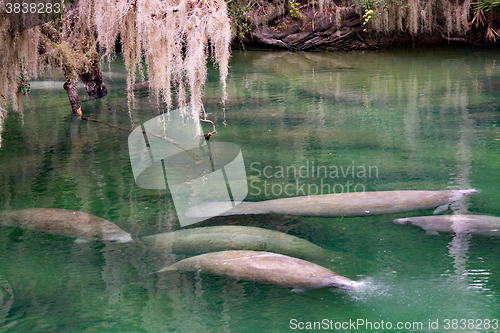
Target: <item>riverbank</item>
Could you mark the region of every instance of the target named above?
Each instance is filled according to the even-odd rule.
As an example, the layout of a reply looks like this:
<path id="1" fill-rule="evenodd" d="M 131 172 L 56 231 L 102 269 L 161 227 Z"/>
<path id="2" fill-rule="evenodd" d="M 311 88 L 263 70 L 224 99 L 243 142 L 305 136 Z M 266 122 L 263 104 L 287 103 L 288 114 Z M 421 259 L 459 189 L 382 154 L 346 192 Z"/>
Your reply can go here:
<path id="1" fill-rule="evenodd" d="M 265 12 L 251 11 L 245 15 L 246 24 L 250 27 L 244 38 L 237 38 L 232 46 L 238 48 L 269 48 L 286 49 L 294 51 L 317 50 L 329 51 L 374 50 L 398 47 L 425 47 L 452 44 L 492 45 L 500 43 L 500 20 L 494 18 L 490 12 L 476 12 L 472 9 L 470 1 L 452 5 L 446 0 L 438 0 L 423 2 L 409 2 L 406 8 L 394 5 L 386 10 L 379 9 L 379 15 L 374 15 L 367 20 L 366 11 L 356 4 L 348 6 L 332 6 L 321 10 L 306 4 L 296 7 L 296 11 L 286 10 L 286 15 L 278 15 L 284 8 L 269 9 Z"/>

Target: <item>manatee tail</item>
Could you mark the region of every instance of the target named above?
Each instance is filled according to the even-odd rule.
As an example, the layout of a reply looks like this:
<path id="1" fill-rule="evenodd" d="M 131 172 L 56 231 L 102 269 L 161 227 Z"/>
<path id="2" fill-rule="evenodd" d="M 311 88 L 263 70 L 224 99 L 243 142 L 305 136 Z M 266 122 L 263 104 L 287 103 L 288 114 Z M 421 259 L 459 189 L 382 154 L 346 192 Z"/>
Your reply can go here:
<path id="1" fill-rule="evenodd" d="M 395 219 L 393 222 L 397 224 L 404 225 L 406 225 L 410 223 L 410 222 L 409 218 L 398 218 L 400 219 Z"/>
<path id="2" fill-rule="evenodd" d="M 233 206 L 233 203 L 228 201 L 229 202 L 212 202 L 204 203 L 188 209 L 185 215 L 188 217 L 193 217 L 197 218 L 219 216 L 235 215 L 250 214 L 261 214 L 266 213 L 261 209 L 259 209 L 258 203 L 252 202 L 241 202 L 235 206 Z"/>
<path id="3" fill-rule="evenodd" d="M 148 274 L 149 275 L 159 273 L 168 273 L 176 271 L 178 271 L 178 267 L 177 267 L 176 263 L 173 264 L 156 271 L 154 271 Z"/>
<path id="4" fill-rule="evenodd" d="M 170 266 L 163 268 L 155 272 L 149 273 L 152 274 L 157 273 L 172 272 L 178 270 L 174 267 Z"/>

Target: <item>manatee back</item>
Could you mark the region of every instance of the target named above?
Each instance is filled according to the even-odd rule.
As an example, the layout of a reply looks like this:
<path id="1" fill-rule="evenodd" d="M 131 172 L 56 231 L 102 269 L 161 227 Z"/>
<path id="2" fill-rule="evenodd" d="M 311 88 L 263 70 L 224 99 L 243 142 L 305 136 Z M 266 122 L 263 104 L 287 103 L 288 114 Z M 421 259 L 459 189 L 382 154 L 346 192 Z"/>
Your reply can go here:
<path id="1" fill-rule="evenodd" d="M 225 250 L 247 250 L 275 252 L 294 256 L 317 257 L 326 251 L 318 246 L 306 240 L 277 231 L 254 227 L 240 226 L 214 226 L 208 227 L 186 229 L 165 233 L 147 236 L 140 238 L 144 243 L 154 249 L 187 254 L 199 254 L 207 252 L 215 252 Z"/>
<path id="2" fill-rule="evenodd" d="M 395 223 L 400 224 L 408 224 L 420 227 L 428 231 L 434 232 L 457 233 L 468 233 L 487 236 L 496 236 L 500 235 L 500 217 L 481 215 L 434 215 L 432 216 L 423 216 L 398 219 L 394 220 Z"/>
<path id="3" fill-rule="evenodd" d="M 185 259 L 173 265 L 159 271 L 160 272 L 174 269 L 192 271 L 200 271 L 206 273 L 228 276 L 236 279 L 271 284 L 295 288 L 301 290 L 326 287 L 338 287 L 348 289 L 354 286 L 355 282 L 323 267 L 307 261 L 283 255 L 268 252 L 256 251 L 222 251 L 220 252 L 209 253 Z"/>
<path id="4" fill-rule="evenodd" d="M 111 222 L 91 214 L 83 212 L 63 209 L 47 208 L 31 208 L 33 209 L 11 210 L 0 212 L 0 224 L 5 226 L 16 227 L 78 238 L 92 240 L 102 239 L 109 240 L 117 240 L 126 241 L 131 240 L 130 235 Z"/>
<path id="5" fill-rule="evenodd" d="M 235 207 L 229 202 L 216 202 L 206 203 L 193 207 L 187 211 L 186 215 L 192 217 L 210 217 L 218 215 L 255 214 L 276 214 L 283 215 L 328 217 L 341 216 L 350 217 L 400 213 L 404 212 L 434 208 L 458 200 L 463 197 L 477 193 L 475 189 L 463 190 L 423 191 L 384 191 L 339 193 L 305 196 L 292 197 L 256 202 L 242 202 Z"/>

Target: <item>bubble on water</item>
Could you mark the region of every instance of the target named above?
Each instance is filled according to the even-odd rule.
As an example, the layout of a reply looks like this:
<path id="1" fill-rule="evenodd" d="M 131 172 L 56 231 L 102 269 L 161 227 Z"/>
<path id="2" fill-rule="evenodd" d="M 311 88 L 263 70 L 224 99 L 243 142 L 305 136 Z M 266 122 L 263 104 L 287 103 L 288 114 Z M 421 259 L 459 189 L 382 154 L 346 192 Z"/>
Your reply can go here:
<path id="1" fill-rule="evenodd" d="M 367 277 L 357 282 L 356 287 L 349 291 L 349 296 L 354 300 L 358 302 L 365 302 L 372 298 L 389 297 L 393 297 L 389 292 L 389 286 L 382 283 L 378 281 L 375 281 L 373 277 Z"/>

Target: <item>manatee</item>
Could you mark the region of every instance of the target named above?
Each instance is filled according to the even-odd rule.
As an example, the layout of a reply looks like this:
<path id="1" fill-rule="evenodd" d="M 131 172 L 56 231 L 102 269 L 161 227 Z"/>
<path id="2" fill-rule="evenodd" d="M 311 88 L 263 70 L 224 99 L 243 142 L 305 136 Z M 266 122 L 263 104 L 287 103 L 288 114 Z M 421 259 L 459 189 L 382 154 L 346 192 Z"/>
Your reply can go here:
<path id="1" fill-rule="evenodd" d="M 84 212 L 61 209 L 45 208 L 31 208 L 33 209 L 12 210 L 0 211 L 0 225 L 10 227 L 15 227 L 45 232 L 53 234 L 74 237 L 80 240 L 108 240 L 122 242 L 127 242 L 132 240 L 131 235 L 118 227 L 114 223 L 93 215 Z"/>
<path id="2" fill-rule="evenodd" d="M 162 269 L 158 273 L 177 270 L 192 271 L 198 271 L 205 273 L 227 276 L 235 279 L 277 285 L 287 287 L 292 287 L 294 292 L 301 292 L 310 289 L 329 287 L 335 287 L 345 289 L 352 289 L 361 284 L 338 274 L 328 269 L 313 263 L 303 260 L 279 254 L 261 251 L 241 251 L 225 251 L 208 253 L 188 258 Z"/>
<path id="3" fill-rule="evenodd" d="M 462 234 L 466 233 L 469 234 L 487 236 L 500 236 L 500 217 L 481 215 L 440 215 L 438 216 L 426 216 L 403 218 L 394 220 L 395 223 L 403 225 L 407 224 L 421 227 L 426 230 L 428 235 L 436 235 L 440 232 Z"/>
<path id="4" fill-rule="evenodd" d="M 256 202 L 242 202 L 233 208 L 231 202 L 209 202 L 191 208 L 185 213 L 189 217 L 211 217 L 217 215 L 262 214 L 272 214 L 323 217 L 346 217 L 367 216 L 399 213 L 434 208 L 439 206 L 446 205 L 463 197 L 477 193 L 475 189 L 463 190 L 425 191 L 388 191 L 366 192 L 356 192 L 310 196 L 293 197 Z"/>
<path id="5" fill-rule="evenodd" d="M 243 250 L 266 251 L 278 253 L 312 261 L 315 262 L 341 264 L 357 260 L 347 255 L 324 249 L 306 240 L 277 231 L 254 227 L 242 226 L 212 226 L 179 230 L 172 232 L 164 233 L 141 237 L 141 241 L 147 246 L 155 250 L 194 255 L 203 253 L 230 250 Z"/>

